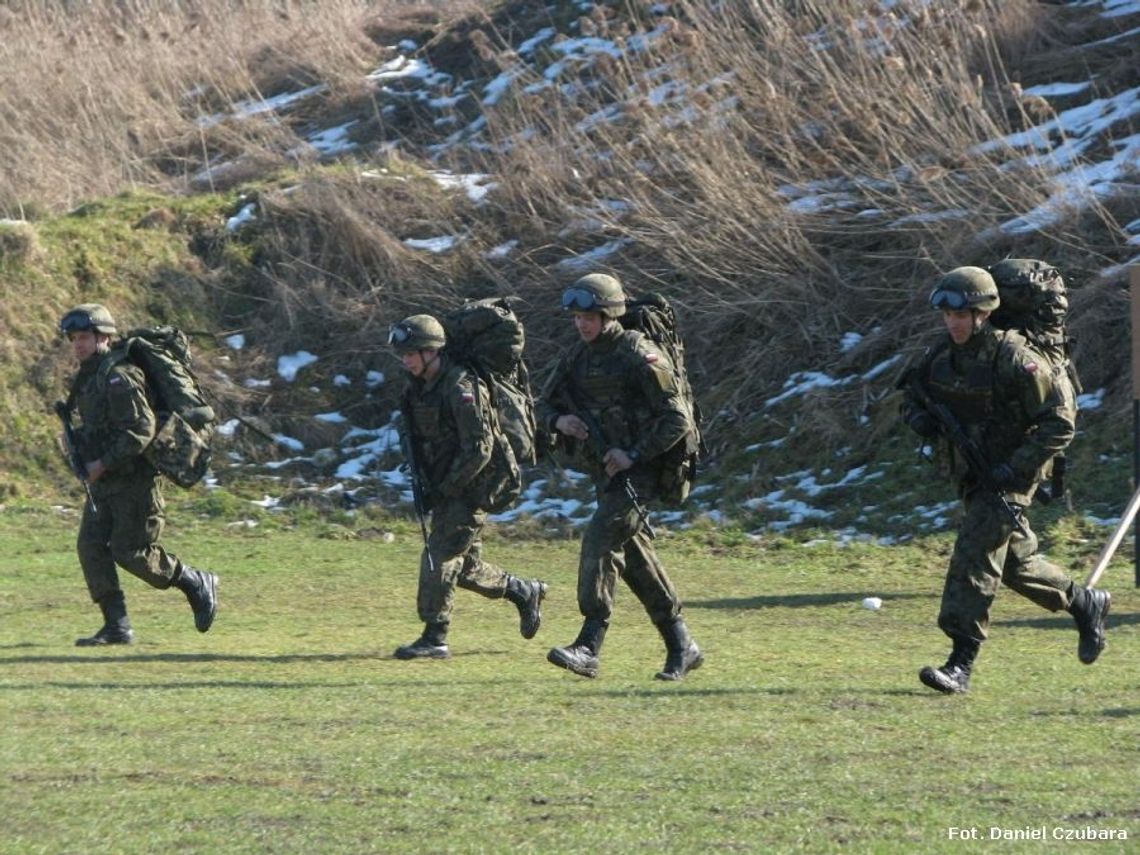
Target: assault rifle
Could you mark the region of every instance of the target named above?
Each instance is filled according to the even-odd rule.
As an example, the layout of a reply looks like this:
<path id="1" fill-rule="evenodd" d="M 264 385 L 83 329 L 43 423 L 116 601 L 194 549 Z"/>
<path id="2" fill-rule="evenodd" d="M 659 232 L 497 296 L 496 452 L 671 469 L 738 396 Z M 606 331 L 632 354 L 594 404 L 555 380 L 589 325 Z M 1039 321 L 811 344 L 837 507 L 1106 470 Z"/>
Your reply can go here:
<path id="1" fill-rule="evenodd" d="M 63 401 L 56 401 L 55 410 L 62 423 L 64 444 L 69 466 L 75 475 L 83 485 L 91 512 L 96 515 L 97 507 L 92 492 L 86 466 L 78 450 L 78 441 L 71 420 L 70 408 Z"/>
<path id="2" fill-rule="evenodd" d="M 600 460 L 604 458 L 610 447 L 599 424 L 588 409 L 580 406 L 567 383 L 561 385 L 561 396 L 568 409 L 568 414 L 576 416 L 587 426 L 588 438 Z M 647 534 L 650 539 L 655 539 L 656 534 L 649 520 L 648 511 L 642 503 L 627 471 L 623 471 L 614 476 L 623 489 Z"/>
<path id="3" fill-rule="evenodd" d="M 937 421 L 940 431 L 961 454 L 969 469 L 984 489 L 994 494 L 1017 531 L 1028 537 L 1028 532 L 1021 520 L 1019 513 L 1006 497 L 1004 492 L 991 475 L 990 466 L 985 454 L 975 441 L 969 437 L 949 408 L 933 400 L 921 383 L 916 372 L 912 371 L 909 384 L 922 407 Z"/>
<path id="4" fill-rule="evenodd" d="M 426 519 L 429 510 L 424 491 L 422 475 L 416 455 L 414 435 L 415 431 L 411 405 L 408 397 L 405 393 L 402 403 L 401 411 L 405 429 L 402 433 L 402 444 L 409 471 L 412 488 L 414 508 L 419 521 L 424 545 L 424 550 L 431 574 L 435 573 L 434 563 L 430 550 Z"/>

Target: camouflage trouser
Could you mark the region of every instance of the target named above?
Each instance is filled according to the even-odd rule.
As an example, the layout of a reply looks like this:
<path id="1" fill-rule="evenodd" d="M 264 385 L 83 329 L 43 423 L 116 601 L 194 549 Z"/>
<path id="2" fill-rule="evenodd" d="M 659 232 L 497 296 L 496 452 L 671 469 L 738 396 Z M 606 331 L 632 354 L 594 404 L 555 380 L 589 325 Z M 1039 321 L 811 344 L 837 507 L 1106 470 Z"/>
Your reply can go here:
<path id="1" fill-rule="evenodd" d="M 491 599 L 501 599 L 505 593 L 508 575 L 504 570 L 481 560 L 481 545 L 479 537 L 485 521 L 485 514 L 472 510 L 461 500 L 440 500 L 433 510 L 428 545 L 421 556 L 417 600 L 419 618 L 426 623 L 449 623 L 456 586 L 473 591 Z M 429 551 L 433 562 L 427 561 Z"/>
<path id="2" fill-rule="evenodd" d="M 654 549 L 652 541 L 645 532 L 631 501 L 622 490 L 613 489 L 597 493 L 598 507 L 585 530 L 581 546 L 578 575 L 578 603 L 581 614 L 588 619 L 608 621 L 612 615 L 616 579 L 620 576 L 639 599 L 652 621 L 656 624 L 680 615 L 682 607 L 679 598 Z"/>
<path id="3" fill-rule="evenodd" d="M 1027 535 L 1015 531 L 1013 524 L 993 494 L 983 490 L 975 490 L 963 499 L 964 513 L 946 577 L 938 622 L 941 629 L 950 637 L 961 636 L 981 642 L 987 638 L 990 606 L 1001 583 L 1051 612 L 1067 608 L 1070 602 L 1071 581 L 1063 571 L 1037 554 L 1038 539 L 1022 515 Z"/>
<path id="4" fill-rule="evenodd" d="M 89 504 L 85 504 L 77 540 L 77 552 L 90 595 L 96 603 L 106 595 L 120 590 L 116 564 L 156 588 L 167 589 L 179 570 L 180 561 L 157 544 L 165 523 L 164 502 L 159 485 L 154 477 L 143 477 L 125 484 L 116 484 L 112 491 L 96 490 L 97 513 L 92 513 Z"/>

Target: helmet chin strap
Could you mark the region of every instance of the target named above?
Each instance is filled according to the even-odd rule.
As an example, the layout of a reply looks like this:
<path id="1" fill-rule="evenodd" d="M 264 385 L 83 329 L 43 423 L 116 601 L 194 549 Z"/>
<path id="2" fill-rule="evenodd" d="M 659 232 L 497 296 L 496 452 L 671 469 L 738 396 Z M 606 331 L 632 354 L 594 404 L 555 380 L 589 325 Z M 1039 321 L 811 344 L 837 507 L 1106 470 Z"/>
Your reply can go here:
<path id="1" fill-rule="evenodd" d="M 439 350 L 421 350 L 419 351 L 424 367 L 424 373 L 426 374 L 430 373 L 430 368 L 439 361 Z M 428 359 L 423 356 L 425 353 L 434 354 L 432 358 Z"/>
<path id="2" fill-rule="evenodd" d="M 977 333 L 988 319 L 992 312 L 975 309 L 972 312 L 972 335 Z"/>

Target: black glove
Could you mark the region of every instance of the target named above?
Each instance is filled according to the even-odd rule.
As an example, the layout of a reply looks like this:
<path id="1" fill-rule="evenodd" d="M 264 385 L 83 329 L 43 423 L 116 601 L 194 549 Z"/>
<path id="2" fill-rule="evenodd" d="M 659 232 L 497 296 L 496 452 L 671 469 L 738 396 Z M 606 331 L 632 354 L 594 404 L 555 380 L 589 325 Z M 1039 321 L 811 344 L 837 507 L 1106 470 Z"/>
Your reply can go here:
<path id="1" fill-rule="evenodd" d="M 1015 473 L 1008 463 L 1000 463 L 991 467 L 990 476 L 996 486 L 1001 487 L 1007 487 L 1012 485 L 1015 479 Z"/>
<path id="2" fill-rule="evenodd" d="M 924 410 L 918 410 L 909 417 L 907 421 L 908 426 L 912 430 L 919 436 L 925 439 L 931 439 L 938 435 L 939 431 L 939 424 L 936 418 Z"/>

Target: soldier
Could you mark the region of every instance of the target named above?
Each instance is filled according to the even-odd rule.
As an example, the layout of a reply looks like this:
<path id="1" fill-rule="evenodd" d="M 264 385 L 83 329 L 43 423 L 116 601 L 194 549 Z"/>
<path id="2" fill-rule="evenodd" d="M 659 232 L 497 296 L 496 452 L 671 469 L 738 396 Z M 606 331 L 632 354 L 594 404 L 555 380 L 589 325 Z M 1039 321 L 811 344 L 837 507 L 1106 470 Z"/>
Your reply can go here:
<path id="1" fill-rule="evenodd" d="M 174 587 L 183 592 L 190 604 L 199 633 L 209 631 L 218 608 L 217 576 L 188 566 L 158 544 L 165 520 L 164 503 L 155 468 L 142 455 L 156 432 L 156 417 L 147 394 L 146 378 L 141 368 L 111 354 L 111 338 L 117 330 L 110 312 L 100 304 L 81 304 L 64 315 L 59 325 L 80 368 L 71 383 L 66 411 L 77 410 L 82 423 L 78 431 L 79 453 L 85 465 L 94 500 L 85 505 L 77 541 L 78 556 L 91 597 L 101 608 L 105 624 L 92 636 L 77 639 L 76 646 L 131 644 L 134 638 L 117 572 L 116 564 L 159 590 Z"/>
<path id="2" fill-rule="evenodd" d="M 524 581 L 481 559 L 480 534 L 485 523 L 485 485 L 499 481 L 492 458 L 492 426 L 484 416 L 493 407 L 487 387 L 472 371 L 450 360 L 442 350 L 446 342 L 445 331 L 437 319 L 423 314 L 410 316 L 392 327 L 388 338 L 410 378 L 404 404 L 403 438 L 423 505 L 418 511 L 431 511 L 431 530 L 420 561 L 417 609 L 425 628 L 420 638 L 395 650 L 396 659 L 447 658 L 450 654 L 446 642 L 456 585 L 491 599 L 505 598 L 516 606 L 520 620 L 520 632 L 525 639 L 533 639 L 541 624 L 540 607 L 549 587 L 540 580 Z"/>
<path id="3" fill-rule="evenodd" d="M 644 511 L 635 500 L 652 500 L 657 488 L 660 456 L 686 435 L 690 427 L 668 357 L 641 333 L 625 330 L 617 320 L 625 311 L 625 297 L 620 281 L 604 273 L 583 276 L 562 294 L 562 309 L 571 313 L 579 339 L 565 354 L 546 383 L 536 408 L 538 424 L 575 455 L 594 482 L 598 506 L 583 535 L 578 572 L 578 607 L 585 620 L 577 637 L 569 646 L 551 649 L 547 661 L 581 676 L 597 677 L 599 655 L 612 615 L 615 583 L 619 574 L 636 595 L 666 642 L 666 663 L 656 678 L 677 681 L 702 664 L 704 657 L 685 626 L 680 599 L 654 550 Z"/>
<path id="4" fill-rule="evenodd" d="M 999 305 L 999 292 L 992 276 L 980 267 L 958 267 L 937 280 L 929 301 L 941 312 L 949 336 L 929 350 L 904 379 L 903 419 L 921 437 L 934 440 L 944 428 L 929 406 L 943 404 L 986 458 L 989 472 L 980 473 L 968 467 L 960 450 L 947 442 L 945 449 L 965 509 L 946 576 L 938 623 L 953 645 L 947 662 L 940 668 L 924 667 L 918 676 L 926 686 L 947 694 L 966 692 L 978 649 L 987 636 L 990 606 L 1001 583 L 1050 611 L 1068 610 L 1073 616 L 1079 633 L 1078 657 L 1086 665 L 1095 661 L 1105 645 L 1104 624 L 1111 600 L 1108 592 L 1086 588 L 1071 581 L 1063 571 L 1037 554 L 1038 541 L 1024 516 L 1048 462 L 1071 442 L 1075 431 L 1074 393 L 1063 372 L 1054 372 L 1017 332 L 995 330 L 988 318 Z"/>

